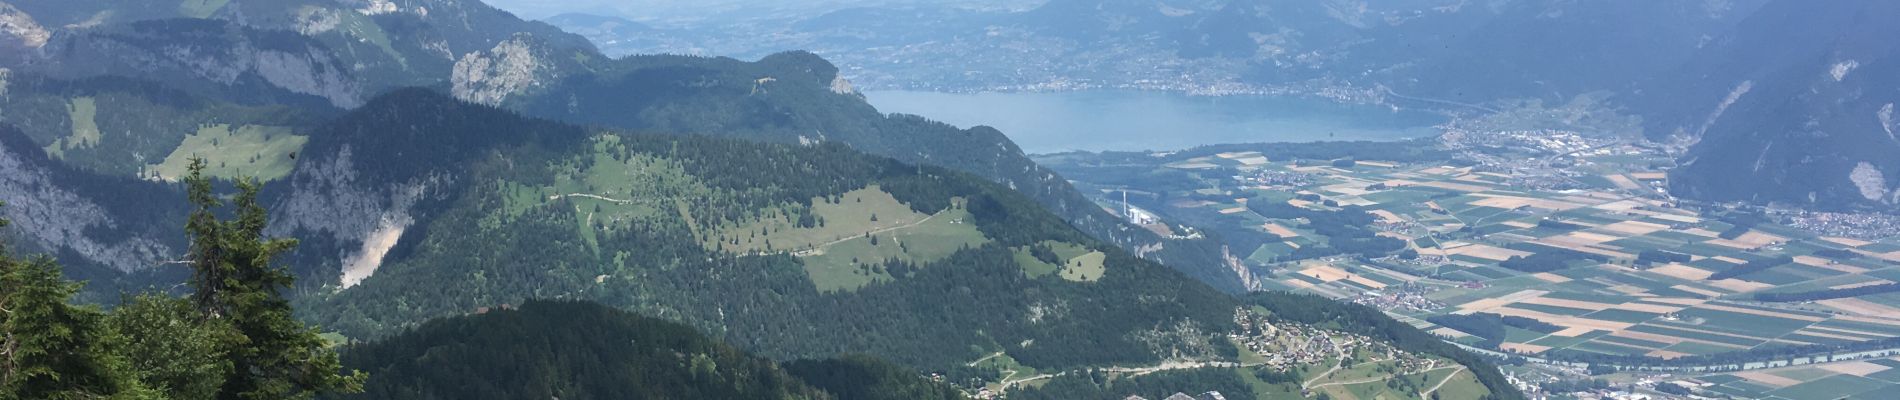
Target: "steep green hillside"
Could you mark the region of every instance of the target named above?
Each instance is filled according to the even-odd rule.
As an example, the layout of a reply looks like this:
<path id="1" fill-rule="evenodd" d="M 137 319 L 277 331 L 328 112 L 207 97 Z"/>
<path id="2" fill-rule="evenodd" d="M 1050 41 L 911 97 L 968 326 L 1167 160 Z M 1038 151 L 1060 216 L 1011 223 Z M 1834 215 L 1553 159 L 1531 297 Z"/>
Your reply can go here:
<path id="1" fill-rule="evenodd" d="M 1288 376 L 1330 379 L 1320 364 L 1372 357 L 1407 383 L 1372 390 L 1412 398 L 1431 374 L 1468 367 L 1464 375 L 1436 375 L 1436 382 L 1484 382 L 1501 395 L 1511 393 L 1491 368 L 1453 349 L 1395 350 L 1397 322 L 1381 318 L 1376 332 L 1357 332 L 1358 321 L 1297 338 L 1353 340 L 1306 365 L 1269 367 L 1230 338 L 1252 314 L 1277 312 L 1221 293 L 1239 289 L 1214 240 L 1168 241 L 1115 220 L 1053 173 L 1030 162 L 1002 133 L 988 128 L 959 129 L 913 116 L 883 115 L 863 102 L 832 64 L 806 52 L 782 53 L 749 63 L 730 59 L 659 56 L 607 60 L 584 43 L 467 0 L 410 3 L 285 0 L 135 4 L 104 11 L 175 10 L 99 17 L 97 26 L 64 32 L 9 71 L 2 121 L 23 126 L 0 131 L 0 198 L 34 249 L 55 253 L 89 277 L 168 289 L 188 271 L 177 258 L 187 248 L 173 231 L 183 209 L 173 184 L 134 176 L 176 177 L 177 157 L 212 155 L 214 173 L 270 177 L 263 199 L 273 212 L 265 235 L 303 240 L 284 260 L 301 279 L 289 288 L 301 317 L 360 341 L 391 338 L 428 320 L 537 299 L 583 300 L 680 323 L 765 358 L 787 360 L 865 353 L 966 385 L 1012 391 L 1064 382 L 1067 388 L 1198 390 L 1200 380 L 1140 380 L 1215 369 L 1225 390 L 1257 384 L 1257 393 L 1291 394 L 1306 388 Z M 805 363 L 788 370 L 829 392 L 844 378 Z M 78 10 L 48 21 L 81 23 L 100 14 Z M 89 7 L 107 3 L 79 1 L 28 8 Z M 1320 312 L 1345 313 L 1325 303 L 1299 305 Z M 1115 372 L 1078 386 L 1091 369 Z M 841 368 L 888 371 L 849 360 Z M 1324 390 L 1357 390 L 1342 380 Z M 1182 268 L 1187 276 L 1141 256 Z M 398 391 L 414 382 L 388 382 Z"/>
<path id="2" fill-rule="evenodd" d="M 414 399 L 419 398 L 496 399 L 556 398 L 567 399 L 949 399 L 962 398 L 955 390 L 900 367 L 865 358 L 799 362 L 783 367 L 703 336 L 690 327 L 583 302 L 530 301 L 516 309 L 496 309 L 478 314 L 431 321 L 412 331 L 382 341 L 349 347 L 343 359 L 347 367 L 371 373 L 363 394 L 339 397 L 351 399 Z"/>
<path id="3" fill-rule="evenodd" d="M 37 75 L 12 76 L 8 96 L 0 96 L 0 121 L 21 128 L 39 148 L 66 164 L 110 175 L 151 177 L 150 168 L 163 162 L 191 137 L 217 125 L 241 131 L 282 131 L 271 139 L 289 139 L 302 129 L 335 112 L 326 108 L 300 108 L 281 105 L 241 106 L 195 96 L 151 82 L 115 77 L 102 77 L 79 80 L 56 80 Z M 262 152 L 252 148 L 221 148 L 213 144 L 211 135 L 204 135 L 205 142 L 186 153 L 246 161 Z"/>
<path id="4" fill-rule="evenodd" d="M 585 300 L 684 323 L 746 350 L 774 359 L 818 358 L 862 352 L 919 370 L 1009 388 L 1036 371 L 1070 371 L 1092 367 L 1169 369 L 1169 363 L 1208 363 L 1208 368 L 1235 368 L 1246 356 L 1227 339 L 1242 303 L 1165 268 L 1094 240 L 1018 193 L 967 174 L 867 156 L 837 144 L 771 145 L 702 137 L 587 131 L 452 100 L 425 90 L 406 90 L 385 96 L 323 128 L 299 159 L 309 161 L 283 185 L 290 200 L 324 191 L 314 171 L 346 174 L 361 183 L 431 181 L 427 194 L 408 208 L 414 222 L 354 286 L 321 288 L 297 303 L 308 319 L 357 339 L 385 338 L 424 320 L 541 298 Z M 1485 365 L 1454 349 L 1427 347 L 1435 340 L 1373 312 L 1329 328 L 1386 341 L 1427 341 L 1398 347 L 1400 351 Z M 1055 274 L 1033 253 L 1026 261 L 1020 253 L 1047 245 L 1062 269 Z M 1349 315 L 1334 303 L 1299 303 L 1325 315 Z M 1498 383 L 1494 369 L 1473 369 L 1481 382 Z M 1316 325 L 1339 318 L 1286 321 Z"/>
<path id="5" fill-rule="evenodd" d="M 795 358 L 863 351 L 916 366 L 942 370 L 1002 349 L 1031 366 L 1148 362 L 1170 356 L 1213 357 L 1232 355 L 1234 349 L 1215 339 L 1228 325 L 1233 300 L 1161 267 L 1094 241 L 1017 193 L 961 173 L 864 156 L 838 145 L 793 146 L 756 144 L 701 137 L 592 133 L 521 119 L 503 111 L 457 102 L 427 91 L 403 91 L 384 98 L 320 131 L 302 159 L 325 160 L 349 148 L 358 180 L 391 183 L 424 176 L 455 183 L 430 190 L 445 195 L 416 207 L 417 222 L 361 286 L 303 300 L 312 317 L 353 337 L 378 337 L 423 319 L 537 297 L 580 298 L 683 321 L 770 357 Z M 1104 273 L 1085 282 L 1029 274 L 1015 262 L 1013 248 L 1048 240 L 1083 244 L 1106 255 Z M 869 276 L 847 290 L 825 290 L 830 275 L 813 269 L 819 264 Z M 826 211 L 833 204 L 853 205 L 891 200 L 902 207 L 873 215 Z M 936 250 L 926 228 L 971 237 L 961 246 Z M 412 130 L 347 137 L 346 133 L 400 124 Z M 858 227 L 834 244 L 818 227 Z M 791 240 L 796 230 L 812 230 L 812 241 Z M 917 221 L 946 219 L 939 229 Z"/>
<path id="6" fill-rule="evenodd" d="M 1090 235 L 1175 268 L 1227 292 L 1243 291 L 1237 274 L 1218 257 L 1219 240 L 1168 240 L 1118 220 L 1076 192 L 1059 176 L 1030 162 L 1001 132 L 985 127 L 960 129 L 912 116 L 886 116 L 865 103 L 829 62 L 805 52 L 783 53 L 749 63 L 730 59 L 657 56 L 610 60 L 583 39 L 538 22 L 527 22 L 471 0 L 443 0 L 419 4 L 374 3 L 378 9 L 357 9 L 357 2 L 322 0 L 193 3 L 198 12 L 175 15 L 168 11 L 137 15 L 116 14 L 123 10 L 168 8 L 143 0 L 115 9 L 97 1 L 32 5 L 26 13 L 66 16 L 48 20 L 64 21 L 109 10 L 99 26 L 63 34 L 14 65 L 12 75 L 70 80 L 123 75 L 216 101 L 235 104 L 283 104 L 309 111 L 360 107 L 368 97 L 402 86 L 440 87 L 458 99 L 509 108 L 535 116 L 634 131 L 720 135 L 779 143 L 829 141 L 906 162 L 957 169 L 1020 191 Z M 163 125 L 190 128 L 165 130 L 142 153 L 153 165 L 176 150 L 176 138 L 194 132 L 204 122 L 172 120 Z M 95 142 L 44 135 L 43 148 L 58 140 L 60 152 L 91 152 Z M 31 132 L 71 131 L 71 122 L 7 120 Z M 254 170 L 276 173 L 275 163 L 264 160 Z M 100 163 L 134 164 L 121 157 Z M 210 19 L 176 18 L 203 13 Z M 129 167 L 114 165 L 111 172 L 124 172 Z"/>
<path id="7" fill-rule="evenodd" d="M 841 143 L 856 150 L 909 163 L 943 167 L 965 172 L 1013 188 L 1092 236 L 1131 251 L 1144 248 L 1142 256 L 1173 267 L 1220 290 L 1242 291 L 1237 275 L 1220 261 L 1218 240 L 1170 240 L 1122 222 L 1082 196 L 1059 175 L 1034 163 L 1000 131 L 982 126 L 964 129 L 910 115 L 882 115 L 841 80 L 837 67 L 811 53 L 787 51 L 749 63 L 732 59 L 673 56 L 636 56 L 602 63 L 594 73 L 567 78 L 535 95 L 515 97 L 501 105 L 544 118 L 644 132 L 705 134 L 784 144 Z"/>
<path id="8" fill-rule="evenodd" d="M 903 367 L 826 363 L 789 368 L 821 389 L 843 395 L 857 381 L 830 368 L 868 369 L 888 378 L 938 371 L 960 385 L 1068 397 L 1078 393 L 1117 394 L 1217 390 L 1243 397 L 1295 394 L 1306 380 L 1342 382 L 1323 390 L 1355 390 L 1318 363 L 1282 373 L 1258 364 L 1261 356 L 1234 347 L 1239 301 L 1085 236 L 1015 192 L 957 172 L 866 156 L 839 145 L 767 145 L 701 137 L 594 132 L 454 100 L 427 90 L 404 90 L 375 99 L 363 108 L 315 129 L 292 176 L 272 183 L 272 235 L 304 238 L 291 263 L 308 284 L 296 288 L 299 315 L 358 340 L 393 337 L 421 321 L 546 298 L 587 300 L 683 323 L 733 345 L 780 361 L 860 352 L 900 362 Z M 1453 349 L 1414 349 L 1393 333 L 1411 329 L 1373 313 L 1327 328 L 1372 347 L 1355 352 L 1376 365 L 1408 365 L 1405 360 L 1438 360 L 1406 371 L 1406 389 L 1441 382 L 1494 382 L 1495 371 Z M 354 286 L 337 287 L 338 262 L 361 243 L 338 240 L 310 222 L 317 219 L 347 225 L 360 206 L 371 216 L 401 214 L 412 222 Z M 846 276 L 870 277 L 851 287 L 825 291 L 816 262 L 842 262 Z M 1323 313 L 1312 321 L 1273 317 L 1295 325 L 1347 321 L 1323 312 L 1342 307 L 1322 300 L 1311 304 L 1257 303 L 1269 311 L 1292 306 Z M 1100 383 L 1062 381 L 1062 390 L 1028 390 L 1092 368 L 1115 370 Z M 401 390 L 427 390 L 434 377 L 378 384 Z M 417 195 L 408 203 L 363 203 L 388 193 Z M 1460 360 L 1478 375 L 1446 376 L 1449 360 Z M 1039 246 L 1048 246 L 1061 272 L 1047 270 Z M 47 222 L 30 213 L 21 229 L 44 229 Z M 162 184 L 132 181 L 116 187 L 165 190 Z M 968 239 L 940 254 L 943 237 Z M 65 196 L 91 200 L 105 195 L 77 190 Z M 901 383 L 872 385 L 911 394 Z M 837 230 L 864 231 L 836 241 Z M 421 182 L 421 190 L 390 182 Z"/>

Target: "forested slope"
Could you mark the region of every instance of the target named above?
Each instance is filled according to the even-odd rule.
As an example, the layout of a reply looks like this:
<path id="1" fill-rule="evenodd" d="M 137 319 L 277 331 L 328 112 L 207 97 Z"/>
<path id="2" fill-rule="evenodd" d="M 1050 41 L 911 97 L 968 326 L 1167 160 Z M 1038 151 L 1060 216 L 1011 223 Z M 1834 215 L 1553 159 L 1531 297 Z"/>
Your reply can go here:
<path id="1" fill-rule="evenodd" d="M 1234 354 L 1231 345 L 1214 339 L 1226 328 L 1234 300 L 1174 272 L 1093 240 L 1018 193 L 958 172 L 865 156 L 835 144 L 800 146 L 758 144 L 694 136 L 660 136 L 581 131 L 414 89 L 389 95 L 323 129 L 324 137 L 346 140 L 358 129 L 377 134 L 353 136 L 362 144 L 312 145 L 304 160 L 359 160 L 331 167 L 370 187 L 392 182 L 434 181 L 409 208 L 416 223 L 369 278 L 344 291 L 303 297 L 304 308 L 315 320 L 357 338 L 382 337 L 424 319 L 533 298 L 579 298 L 686 322 L 744 348 L 777 358 L 799 358 L 860 351 L 927 369 L 944 370 L 1000 349 L 1030 365 L 1053 366 L 1148 362 L 1171 356 L 1211 357 Z M 1100 271 L 1082 281 L 1031 273 L 1019 262 L 1014 249 L 1045 242 L 1071 243 L 1101 255 Z M 784 231 L 819 232 L 820 226 L 919 215 L 915 224 L 845 232 L 839 241 L 795 249 Z M 867 215 L 844 212 L 870 196 L 889 196 L 895 207 Z M 289 197 L 340 193 L 295 177 Z M 404 138 L 439 138 L 441 146 L 389 144 Z M 792 222 L 814 212 L 828 222 Z M 949 240 L 964 244 L 943 248 L 931 245 Z M 752 241 L 755 233 L 768 233 L 765 244 Z"/>
<path id="2" fill-rule="evenodd" d="M 343 360 L 347 367 L 371 373 L 363 394 L 338 397 L 348 399 L 517 399 L 536 398 L 589 399 L 961 399 L 955 389 L 930 381 L 913 371 L 869 359 L 803 361 L 784 367 L 705 337 L 689 327 L 582 302 L 531 301 L 515 309 L 496 309 L 480 314 L 433 320 L 410 332 L 378 342 L 348 347 Z M 843 380 L 828 375 L 851 375 Z"/>
<path id="3" fill-rule="evenodd" d="M 288 105 L 313 115 L 360 107 L 377 95 L 408 86 L 434 87 L 465 101 L 498 106 L 556 120 L 636 131 L 731 136 L 776 143 L 837 142 L 867 153 L 968 172 L 1019 191 L 1095 237 L 1183 271 L 1224 291 L 1242 291 L 1237 274 L 1218 257 L 1218 240 L 1166 240 L 1109 215 L 1051 171 L 1035 165 L 1001 132 L 985 127 L 962 129 L 912 116 L 884 115 L 867 104 L 828 62 L 804 51 L 776 54 L 751 63 L 724 58 L 649 56 L 613 59 L 599 53 L 583 38 L 513 16 L 473 0 L 438 0 L 402 5 L 335 0 L 234 2 L 191 12 L 143 0 L 120 5 L 94 1 L 35 3 L 21 9 L 28 16 L 43 16 L 41 23 L 78 24 L 96 16 L 96 26 L 59 30 L 46 44 L 20 52 L 18 60 L 0 59 L 0 68 L 10 68 L 11 80 L 73 81 L 105 77 L 129 78 L 199 97 L 197 109 L 227 105 Z M 0 119 L 36 133 L 39 146 L 67 145 L 57 133 L 71 126 L 54 119 L 28 120 L 0 114 Z M 170 140 L 193 128 L 173 123 L 143 134 L 165 139 L 150 142 L 144 157 L 159 157 Z M 117 175 L 127 172 L 122 160 L 89 165 Z M 339 245 L 353 245 L 359 234 L 339 235 Z"/>

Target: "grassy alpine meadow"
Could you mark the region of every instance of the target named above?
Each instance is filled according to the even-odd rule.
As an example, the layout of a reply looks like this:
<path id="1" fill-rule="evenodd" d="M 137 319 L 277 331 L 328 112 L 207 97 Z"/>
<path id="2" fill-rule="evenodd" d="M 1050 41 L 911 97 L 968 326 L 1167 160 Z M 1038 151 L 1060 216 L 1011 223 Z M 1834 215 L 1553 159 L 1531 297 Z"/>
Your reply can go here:
<path id="1" fill-rule="evenodd" d="M 191 158 L 203 158 L 207 164 L 206 175 L 224 178 L 248 177 L 268 181 L 288 176 L 295 165 L 294 155 L 309 141 L 306 136 L 297 135 L 289 128 L 276 126 L 212 124 L 203 126 L 194 134 L 187 136 L 182 143 L 159 163 L 147 167 L 147 173 L 166 180 L 174 180 L 183 175 Z"/>

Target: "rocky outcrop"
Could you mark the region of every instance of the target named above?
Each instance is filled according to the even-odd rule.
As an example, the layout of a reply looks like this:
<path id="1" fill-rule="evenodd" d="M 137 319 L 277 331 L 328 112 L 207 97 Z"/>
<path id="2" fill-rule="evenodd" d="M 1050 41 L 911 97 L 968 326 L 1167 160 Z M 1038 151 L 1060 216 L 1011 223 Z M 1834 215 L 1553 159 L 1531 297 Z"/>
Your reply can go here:
<path id="1" fill-rule="evenodd" d="M 306 6 L 296 11 L 294 29 L 300 34 L 311 36 L 327 33 L 337 28 L 343 21 L 340 10 L 311 6 Z"/>
<path id="2" fill-rule="evenodd" d="M 1858 191 L 1864 199 L 1872 201 L 1885 202 L 1885 197 L 1889 191 L 1886 185 L 1886 180 L 1883 173 L 1871 163 L 1863 161 L 1858 163 L 1854 169 L 1849 173 L 1849 180 L 1854 183 Z"/>
<path id="3" fill-rule="evenodd" d="M 830 89 L 833 93 L 837 94 L 854 95 L 859 93 L 850 82 L 841 75 L 834 77 L 830 85 Z"/>
<path id="4" fill-rule="evenodd" d="M 360 85 L 340 67 L 340 63 L 330 57 L 330 53 L 312 50 L 300 52 L 262 50 L 254 53 L 252 70 L 273 85 L 297 93 L 313 95 L 327 99 L 337 107 L 352 108 L 361 104 Z"/>
<path id="5" fill-rule="evenodd" d="M 10 47 L 29 48 L 38 48 L 44 46 L 51 37 L 52 33 L 38 24 L 32 16 L 6 2 L 0 2 L 0 49 L 6 49 Z"/>
<path id="6" fill-rule="evenodd" d="M 469 102 L 493 106 L 499 105 L 510 96 L 521 94 L 541 84 L 541 76 L 548 69 L 537 55 L 530 36 L 522 34 L 498 44 L 490 50 L 468 53 L 455 63 L 451 77 L 451 93 L 457 99 Z"/>

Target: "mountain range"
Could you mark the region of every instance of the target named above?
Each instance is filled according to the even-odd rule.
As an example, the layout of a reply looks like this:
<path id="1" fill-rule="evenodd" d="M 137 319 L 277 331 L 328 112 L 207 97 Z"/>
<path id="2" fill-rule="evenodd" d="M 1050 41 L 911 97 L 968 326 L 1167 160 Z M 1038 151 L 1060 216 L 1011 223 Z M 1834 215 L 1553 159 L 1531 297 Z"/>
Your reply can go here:
<path id="1" fill-rule="evenodd" d="M 328 115 L 359 106 L 374 94 L 406 86 L 437 87 L 463 101 L 499 106 L 530 115 L 637 130 L 736 136 L 779 143 L 837 140 L 860 150 L 905 161 L 964 170 L 1019 189 L 1093 235 L 1185 271 L 1224 290 L 1241 291 L 1237 270 L 1205 250 L 1219 247 L 1216 241 L 1170 241 L 1124 223 L 1095 207 L 1054 174 L 1028 160 L 1001 132 L 986 128 L 959 129 L 909 116 L 886 116 L 867 106 L 830 63 L 808 54 L 786 53 L 749 63 L 720 58 L 649 56 L 612 59 L 597 53 L 585 39 L 472 2 L 449 1 L 397 7 L 390 3 L 323 2 L 227 6 L 206 14 L 214 18 L 142 20 L 64 31 L 11 67 L 12 81 L 76 87 L 109 80 L 170 81 L 161 88 L 144 85 L 137 94 L 114 88 L 110 96 L 94 93 L 105 89 L 68 89 L 68 99 L 35 96 L 33 91 L 7 97 L 10 102 L 33 104 L 10 108 L 40 123 L 17 123 L 45 148 L 68 132 L 92 132 L 71 118 L 81 96 L 92 102 L 160 104 L 191 101 L 222 107 L 289 107 L 255 113 L 294 119 L 292 115 Z M 223 113 L 215 120 L 173 121 L 167 132 L 137 134 L 141 139 L 101 145 L 77 139 L 56 143 L 61 157 L 73 153 L 68 163 L 109 173 L 131 174 L 166 157 L 195 126 L 212 123 L 244 126 Z M 37 3 L 22 15 L 61 15 L 46 26 L 89 15 L 109 19 L 126 9 L 76 3 Z M 92 118 L 96 121 L 148 119 L 156 111 Z M 309 130 L 308 119 L 255 125 Z M 359 225 L 354 233 L 337 233 L 339 240 L 353 242 L 368 232 Z M 99 129 L 104 136 L 129 134 L 130 129 Z"/>
<path id="2" fill-rule="evenodd" d="M 1389 1 L 1367 0 L 1053 0 L 1023 11 L 917 6 L 863 7 L 729 24 L 708 22 L 705 29 L 673 27 L 623 36 L 600 30 L 583 31 L 608 53 L 653 52 L 755 54 L 789 48 L 808 49 L 844 65 L 845 75 L 865 88 L 967 91 L 1120 88 L 1172 90 L 1206 94 L 1292 94 L 1472 114 L 1523 99 L 1566 101 L 1581 98 L 1607 98 L 1608 111 L 1642 117 L 1645 137 L 1656 142 L 1689 145 L 1671 179 L 1672 193 L 1685 199 L 1715 202 L 1737 201 L 1831 210 L 1893 210 L 1893 146 L 1881 65 L 1891 46 L 1881 45 L 1889 27 L 1875 16 L 1892 11 L 1882 2 L 1806 2 L 1791 0 L 1649 1 L 1497 0 Z M 587 25 L 573 15 L 549 20 L 568 29 Z M 622 37 L 665 37 L 662 41 L 626 40 Z"/>
<path id="3" fill-rule="evenodd" d="M 0 196 L 12 225 L 7 236 L 29 250 L 51 254 L 88 285 L 82 300 L 103 303 L 134 290 L 174 291 L 189 273 L 179 259 L 191 245 L 176 229 L 190 209 L 176 182 L 198 158 L 214 178 L 259 178 L 271 216 L 267 235 L 301 239 L 285 261 L 300 283 L 286 288 L 301 318 L 360 345 L 345 348 L 346 364 L 372 373 L 369 396 L 424 397 L 470 389 L 454 380 L 421 381 L 434 366 L 455 365 L 494 383 L 543 376 L 574 379 L 513 384 L 530 394 L 612 397 L 627 386 L 584 386 L 574 364 L 534 363 L 528 378 L 495 371 L 513 356 L 616 353 L 603 338 L 643 337 L 653 329 L 679 339 L 599 364 L 655 370 L 679 379 L 652 388 L 817 397 L 879 387 L 877 383 L 836 384 L 838 371 L 862 370 L 897 378 L 942 372 L 954 381 L 1014 386 L 1007 376 L 1040 370 L 1062 383 L 1043 394 L 1092 393 L 1089 397 L 1220 388 L 1262 396 L 1303 390 L 1247 358 L 1250 351 L 1230 340 L 1249 318 L 1316 327 L 1396 357 L 1462 365 L 1453 375 L 1500 399 L 1519 395 L 1488 362 L 1367 308 L 1278 293 L 1242 296 L 1245 269 L 1219 256 L 1217 239 L 1165 239 L 1109 215 L 990 127 L 962 128 L 872 109 L 831 63 L 809 52 L 776 53 L 754 61 L 690 56 L 607 57 L 583 38 L 467 0 L 236 0 L 227 2 L 37 2 L 0 6 L 9 50 L 0 68 Z M 1119 389 L 1076 370 L 1153 367 L 1154 381 Z M 530 344 L 540 340 L 576 340 L 571 354 L 523 348 L 474 351 L 443 342 Z M 589 302 L 681 324 L 712 339 L 587 305 L 552 305 L 535 299 Z M 573 336 L 519 336 L 522 326 L 575 326 Z M 852 352 L 876 358 L 778 366 L 762 360 L 827 359 Z M 1428 373 L 1418 372 L 1392 395 L 1417 398 Z"/>

